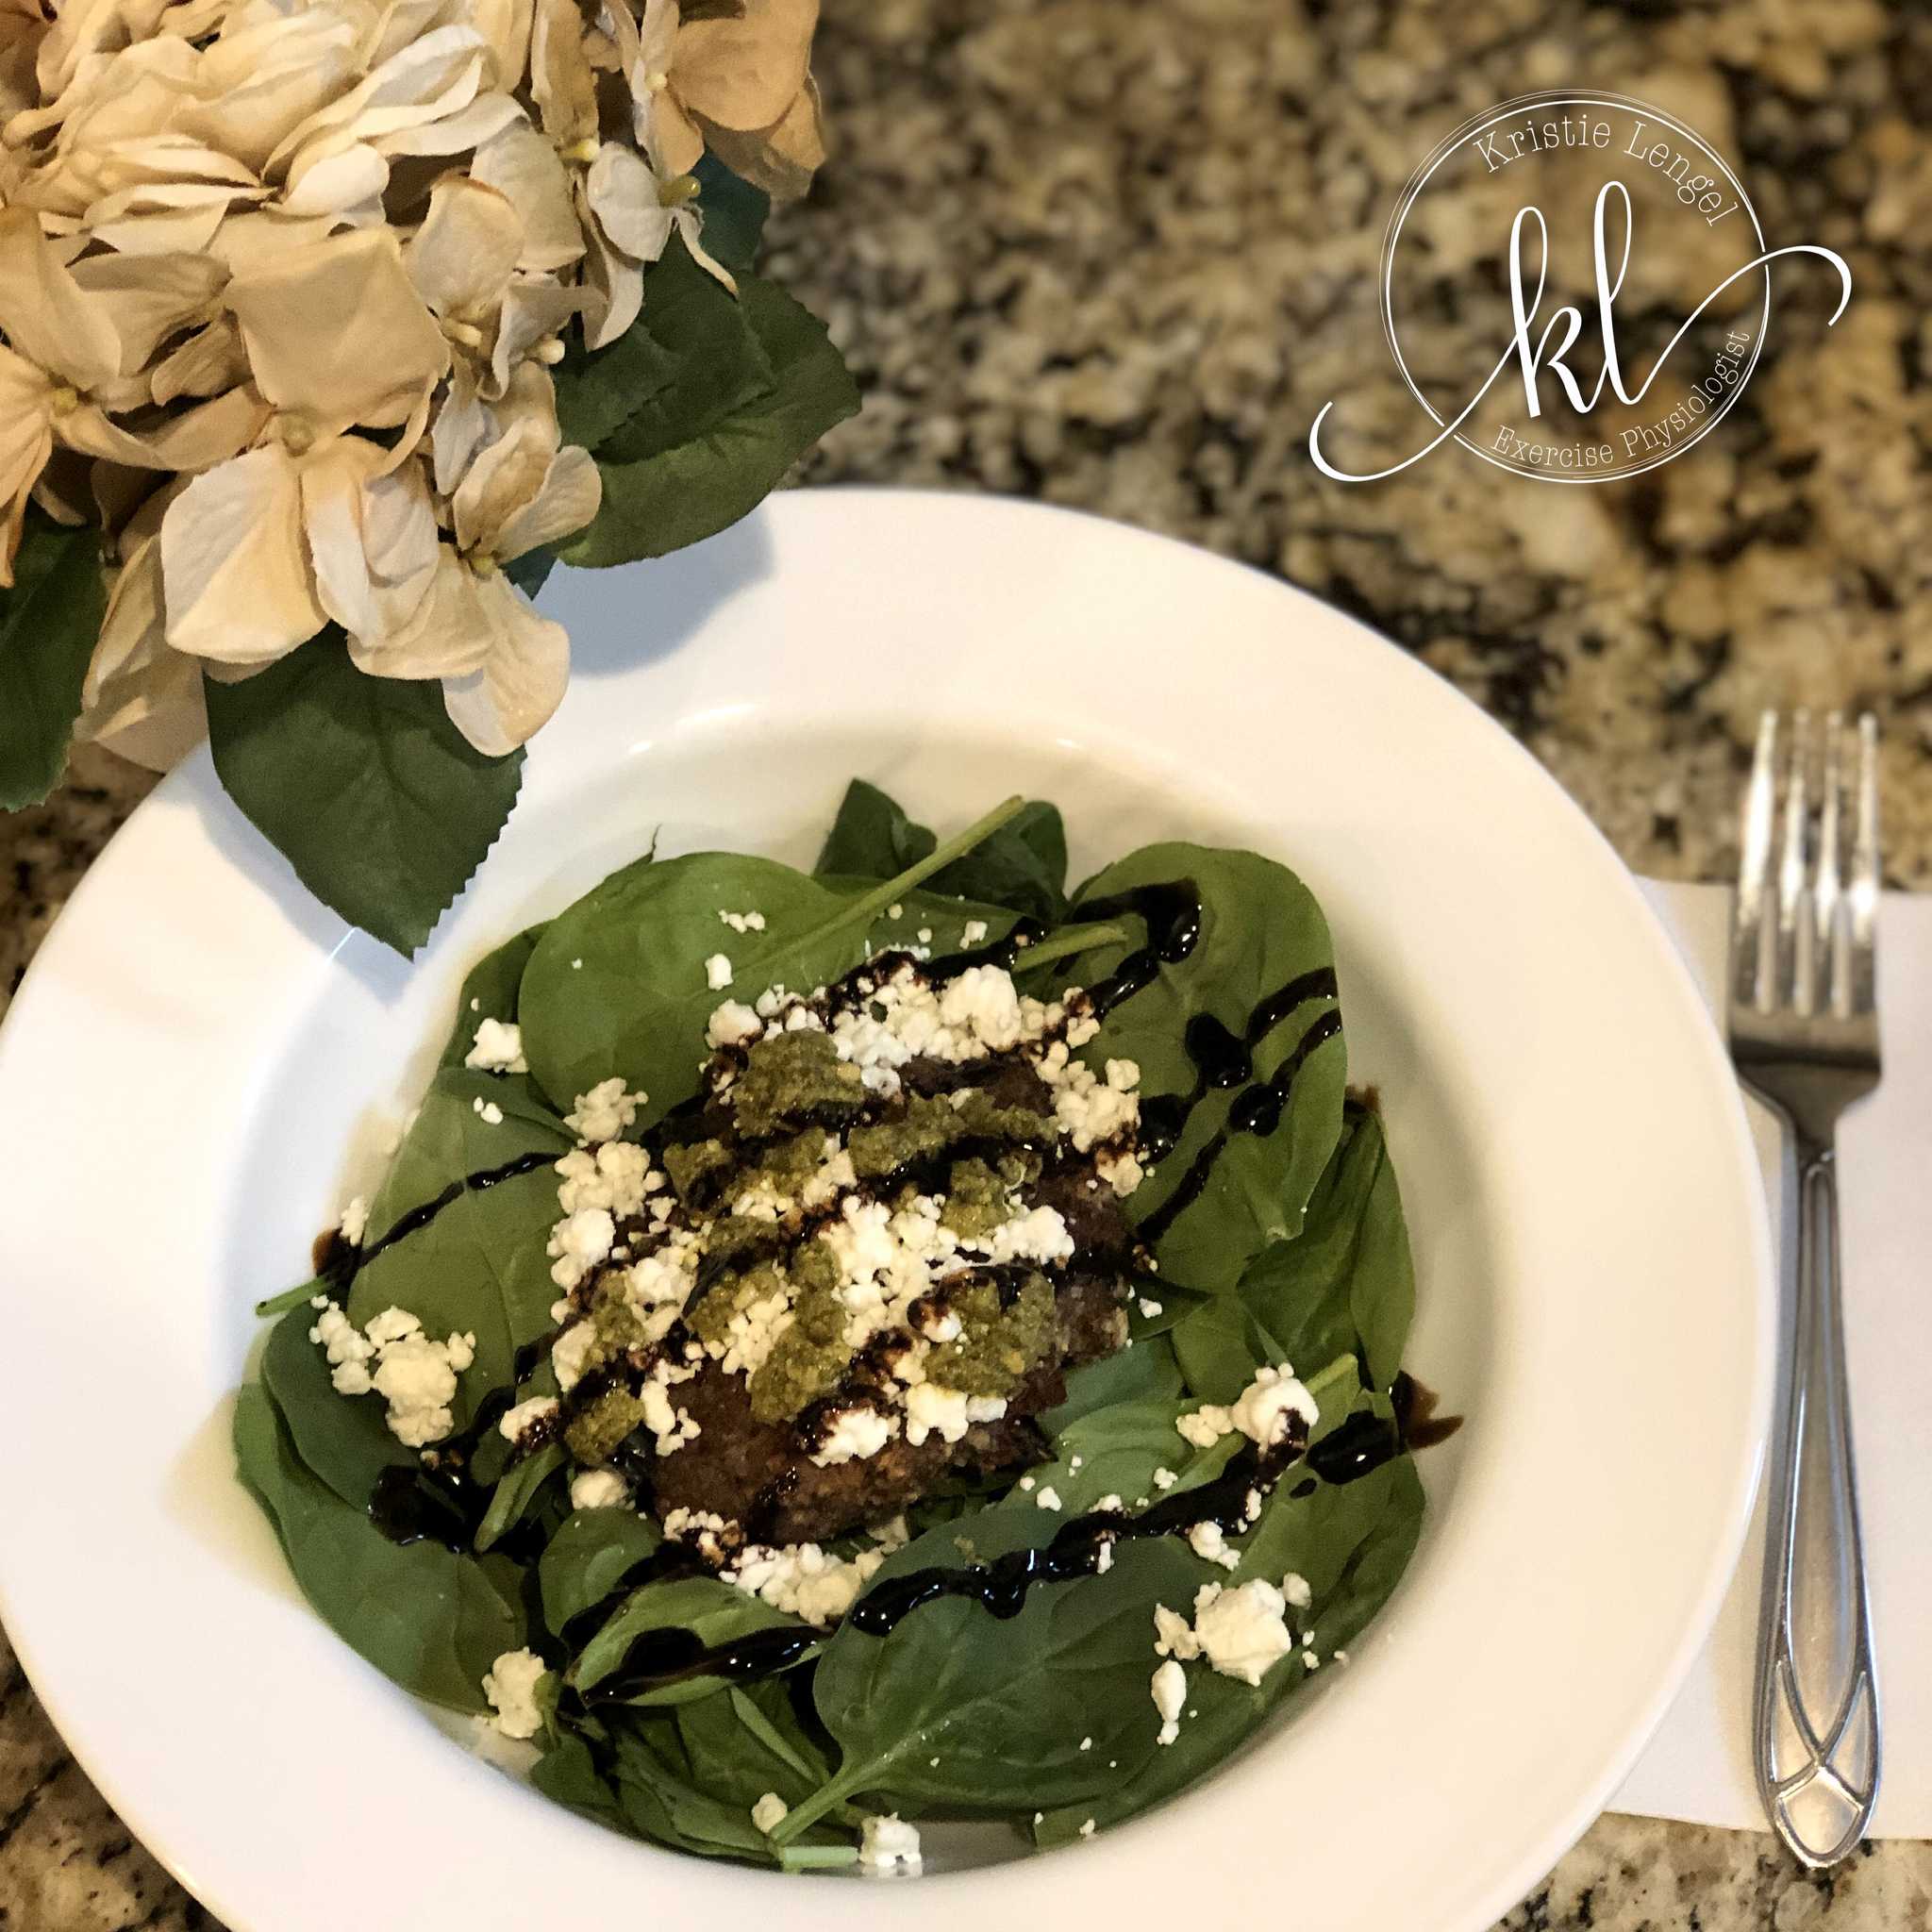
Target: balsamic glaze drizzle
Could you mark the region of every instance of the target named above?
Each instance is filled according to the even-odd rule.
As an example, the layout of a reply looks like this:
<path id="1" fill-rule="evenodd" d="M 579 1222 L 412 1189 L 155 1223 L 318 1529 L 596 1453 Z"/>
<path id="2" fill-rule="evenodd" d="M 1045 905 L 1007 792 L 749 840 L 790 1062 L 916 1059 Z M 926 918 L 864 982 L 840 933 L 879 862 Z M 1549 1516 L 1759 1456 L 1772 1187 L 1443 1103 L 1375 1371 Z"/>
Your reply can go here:
<path id="1" fill-rule="evenodd" d="M 743 1682 L 779 1674 L 798 1664 L 823 1641 L 823 1632 L 782 1626 L 759 1630 L 724 1643 L 706 1646 L 694 1631 L 675 1625 L 642 1632 L 626 1650 L 618 1670 L 596 1684 L 586 1695 L 592 1701 L 624 1701 L 647 1691 L 691 1679 L 714 1675 Z"/>
<path id="2" fill-rule="evenodd" d="M 451 1183 L 430 1200 L 402 1213 L 377 1241 L 359 1247 L 339 1240 L 332 1244 L 326 1256 L 325 1276 L 339 1300 L 351 1285 L 359 1270 L 396 1243 L 426 1226 L 467 1191 L 482 1191 L 504 1181 L 553 1165 L 558 1157 L 552 1151 L 532 1151 L 494 1168 L 477 1170 Z"/>

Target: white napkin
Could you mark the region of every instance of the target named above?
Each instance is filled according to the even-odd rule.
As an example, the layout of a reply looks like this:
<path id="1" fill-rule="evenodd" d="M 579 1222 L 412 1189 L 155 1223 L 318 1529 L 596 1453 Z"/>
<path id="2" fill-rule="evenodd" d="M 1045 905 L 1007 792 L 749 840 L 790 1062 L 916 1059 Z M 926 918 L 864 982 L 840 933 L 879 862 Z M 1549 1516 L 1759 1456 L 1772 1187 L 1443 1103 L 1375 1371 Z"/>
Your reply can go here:
<path id="1" fill-rule="evenodd" d="M 1875 1094 L 1843 1122 L 1839 1138 L 1847 1344 L 1859 1492 L 1875 1640 L 1885 1762 L 1873 1835 L 1932 1838 L 1932 897 L 1886 896 L 1881 912 L 1880 983 L 1884 1078 Z M 1728 1827 L 1767 1828 L 1753 1779 L 1751 1713 L 1766 1505 L 1762 1493 L 1743 1557 L 1708 1643 L 1611 1808 Z M 1644 881 L 1644 890 L 1721 1020 L 1729 897 L 1724 889 Z M 1793 1200 L 1786 1146 L 1773 1118 L 1754 1101 L 1747 1103 L 1772 1204 L 1786 1296 Z"/>

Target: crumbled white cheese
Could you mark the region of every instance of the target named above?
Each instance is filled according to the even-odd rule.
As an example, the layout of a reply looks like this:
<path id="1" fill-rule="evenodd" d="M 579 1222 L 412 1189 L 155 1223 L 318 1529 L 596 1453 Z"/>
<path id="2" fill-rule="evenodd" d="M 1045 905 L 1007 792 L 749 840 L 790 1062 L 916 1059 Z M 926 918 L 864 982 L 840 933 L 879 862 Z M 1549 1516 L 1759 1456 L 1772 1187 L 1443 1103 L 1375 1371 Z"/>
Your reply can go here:
<path id="1" fill-rule="evenodd" d="M 603 1209 L 614 1219 L 633 1216 L 641 1210 L 655 1180 L 661 1187 L 662 1177 L 654 1174 L 644 1148 L 611 1139 L 593 1148 L 575 1148 L 556 1162 L 556 1172 L 562 1177 L 558 1191 L 558 1206 L 567 1217 L 585 1209 Z"/>
<path id="2" fill-rule="evenodd" d="M 334 1388 L 346 1397 L 375 1391 L 385 1398 L 387 1426 L 406 1446 L 422 1447 L 449 1434 L 455 1424 L 451 1405 L 458 1390 L 458 1375 L 475 1360 L 475 1334 L 457 1334 L 439 1343 L 423 1332 L 418 1317 L 394 1307 L 382 1312 L 360 1333 L 338 1307 L 325 1305 L 308 1338 L 325 1348 Z"/>
<path id="3" fill-rule="evenodd" d="M 1177 1418 L 1175 1424 L 1177 1432 L 1193 1446 L 1204 1449 L 1210 1448 L 1223 1437 L 1233 1432 L 1233 1424 L 1228 1408 L 1216 1405 L 1205 1405 L 1201 1408 Z"/>
<path id="4" fill-rule="evenodd" d="M 998 1421 L 1006 1414 L 1006 1398 L 970 1396 L 923 1380 L 907 1390 L 905 1425 L 907 1441 L 917 1447 L 931 1434 L 936 1433 L 948 1443 L 959 1441 L 974 1423 Z"/>
<path id="5" fill-rule="evenodd" d="M 751 1808 L 751 1817 L 755 1829 L 769 1836 L 789 1813 L 790 1807 L 776 1792 L 767 1791 L 760 1796 Z"/>
<path id="6" fill-rule="evenodd" d="M 1143 1317 L 1150 1320 L 1159 1316 L 1163 1311 L 1163 1303 L 1143 1296 L 1139 1299 L 1138 1304 L 1140 1311 Z"/>
<path id="7" fill-rule="evenodd" d="M 478 1095 L 473 1101 L 473 1109 L 487 1124 L 493 1125 L 501 1124 L 505 1117 L 501 1108 L 493 1101 L 487 1102 Z"/>
<path id="8" fill-rule="evenodd" d="M 753 1544 L 741 1551 L 723 1574 L 725 1581 L 777 1608 L 820 1627 L 828 1627 L 845 1615 L 866 1583 L 886 1558 L 883 1550 L 865 1550 L 847 1561 L 824 1551 L 816 1542 L 776 1547 Z"/>
<path id="9" fill-rule="evenodd" d="M 764 914 L 756 911 L 740 913 L 720 909 L 719 916 L 721 922 L 734 931 L 741 934 L 748 931 L 764 931 L 766 924 Z"/>
<path id="10" fill-rule="evenodd" d="M 352 1245 L 360 1246 L 367 1227 L 368 1203 L 362 1195 L 357 1195 L 350 1200 L 341 1212 L 340 1223 L 340 1232 L 343 1240 Z"/>
<path id="11" fill-rule="evenodd" d="M 1153 1612 L 1156 1634 L 1156 1654 L 1163 1657 L 1172 1657 L 1178 1659 L 1191 1659 L 1201 1655 L 1201 1645 L 1187 1617 L 1164 1605 L 1157 1604 Z"/>
<path id="12" fill-rule="evenodd" d="M 1070 1060 L 1058 1067 L 1051 1054 L 1040 1070 L 1053 1087 L 1056 1117 L 1062 1130 L 1071 1137 L 1075 1150 L 1084 1153 L 1129 1132 L 1139 1122 L 1140 1104 L 1135 1091 L 1141 1075 L 1137 1062 L 1110 1058 L 1106 1064 L 1104 1082 L 1081 1062 Z"/>
<path id="13" fill-rule="evenodd" d="M 896 1813 L 867 1818 L 862 1822 L 859 1861 L 860 1870 L 873 1876 L 893 1873 L 917 1875 L 922 1868 L 920 1835 L 916 1826 L 900 1819 Z"/>
<path id="14" fill-rule="evenodd" d="M 740 1045 L 758 1038 L 763 1032 L 763 1024 L 758 1014 L 750 1007 L 737 1001 L 724 1001 L 713 1011 L 708 1020 L 706 1038 L 708 1045 L 713 1048 Z"/>
<path id="15" fill-rule="evenodd" d="M 979 944 L 987 939 L 989 931 L 988 923 L 982 920 L 967 921 L 963 928 L 961 938 L 963 946 L 970 947 Z"/>
<path id="16" fill-rule="evenodd" d="M 570 1500 L 573 1510 L 583 1510 L 615 1507 L 628 1503 L 630 1494 L 629 1487 L 623 1475 L 615 1470 L 602 1468 L 580 1471 L 573 1476 L 570 1487 Z"/>
<path id="17" fill-rule="evenodd" d="M 1279 1590 L 1261 1578 L 1233 1588 L 1208 1584 L 1195 1596 L 1194 1633 L 1202 1652 L 1216 1671 L 1257 1686 L 1269 1667 L 1294 1648 L 1285 1623 L 1286 1605 Z"/>
<path id="18" fill-rule="evenodd" d="M 551 1361 L 559 1388 L 567 1391 L 581 1378 L 597 1343 L 597 1334 L 593 1324 L 588 1319 L 576 1321 L 558 1337 L 551 1348 Z"/>
<path id="19" fill-rule="evenodd" d="M 613 1141 L 633 1124 L 639 1108 L 648 1100 L 646 1093 L 627 1091 L 622 1076 L 613 1076 L 593 1086 L 588 1093 L 577 1095 L 572 1111 L 565 1116 L 565 1125 L 581 1140 L 594 1143 Z"/>
<path id="20" fill-rule="evenodd" d="M 840 1410 L 821 1445 L 810 1457 L 813 1463 L 823 1468 L 874 1457 L 899 1432 L 900 1420 L 869 1406 L 857 1406 Z"/>
<path id="21" fill-rule="evenodd" d="M 1287 1363 L 1277 1367 L 1262 1366 L 1228 1411 L 1231 1424 L 1264 1448 L 1278 1441 L 1289 1432 L 1291 1416 L 1299 1416 L 1309 1429 L 1319 1419 L 1319 1407 L 1304 1385 L 1293 1376 Z"/>
<path id="22" fill-rule="evenodd" d="M 999 1224 L 984 1236 L 961 1242 L 961 1247 L 976 1254 L 984 1254 L 996 1264 L 1026 1259 L 1049 1263 L 1072 1258 L 1076 1245 L 1060 1213 L 1051 1206 L 1040 1205 Z"/>
<path id="23" fill-rule="evenodd" d="M 1062 1501 L 1056 1489 L 1051 1486 L 1043 1486 L 1039 1491 L 1034 1500 L 1037 1507 L 1044 1510 L 1057 1511 L 1062 1509 Z"/>
<path id="24" fill-rule="evenodd" d="M 1153 1479 L 1158 1490 L 1164 1491 L 1174 1486 L 1178 1479 L 1174 1472 L 1163 1466 L 1155 1470 Z"/>
<path id="25" fill-rule="evenodd" d="M 1096 1548 L 1095 1566 L 1095 1574 L 1106 1575 L 1112 1567 L 1114 1552 L 1114 1540 L 1109 1537 L 1101 1541 Z"/>
<path id="26" fill-rule="evenodd" d="M 556 1397 L 537 1396 L 517 1404 L 505 1412 L 498 1424 L 499 1432 L 504 1439 L 513 1443 L 529 1428 L 555 1414 L 559 1406 Z"/>
<path id="27" fill-rule="evenodd" d="M 1171 1658 L 1158 1666 L 1152 1675 L 1150 1690 L 1152 1698 L 1161 1721 L 1157 1741 L 1161 1745 L 1170 1745 L 1177 1740 L 1180 1717 L 1186 1702 L 1187 1692 L 1184 1668 L 1179 1661 Z"/>
<path id="28" fill-rule="evenodd" d="M 1295 1609 L 1304 1609 L 1309 1607 L 1312 1599 L 1312 1590 L 1307 1579 L 1299 1574 L 1291 1572 L 1284 1575 L 1281 1586 L 1282 1593 L 1287 1604 Z"/>
<path id="29" fill-rule="evenodd" d="M 1098 1499 L 1093 1507 L 1097 1511 L 1109 1512 L 1122 1512 L 1124 1508 L 1123 1497 L 1119 1492 L 1108 1492 Z"/>
<path id="30" fill-rule="evenodd" d="M 1194 1524 L 1187 1533 L 1187 1540 L 1195 1556 L 1231 1571 L 1239 1566 L 1240 1553 L 1228 1546 L 1219 1523 L 1208 1520 Z"/>
<path id="31" fill-rule="evenodd" d="M 551 1280 L 567 1291 L 575 1289 L 590 1273 L 608 1256 L 616 1236 L 613 1217 L 607 1208 L 579 1208 L 555 1225 L 546 1245 L 546 1254 L 553 1258 Z"/>
<path id="32" fill-rule="evenodd" d="M 1090 1839 L 1094 1836 L 1097 1828 L 1097 1822 L 1095 1818 L 1090 1816 L 1080 1826 L 1078 1835 L 1084 1839 Z"/>
<path id="33" fill-rule="evenodd" d="M 547 1669 L 542 1660 L 525 1647 L 499 1655 L 480 1683 L 484 1695 L 496 1713 L 493 1722 L 497 1729 L 510 1739 L 525 1740 L 535 1736 L 542 1725 L 542 1715 L 535 1692 Z"/>
<path id="34" fill-rule="evenodd" d="M 471 1047 L 465 1057 L 464 1065 L 468 1069 L 508 1074 L 525 1074 L 529 1070 L 523 1052 L 520 1027 L 514 1024 L 486 1018 L 478 1025 Z"/>
<path id="35" fill-rule="evenodd" d="M 900 903 L 895 902 L 888 908 L 888 918 L 894 921 L 900 920 L 904 908 Z"/>
<path id="36" fill-rule="evenodd" d="M 681 1450 L 703 1432 L 686 1409 L 673 1403 L 667 1389 L 675 1382 L 689 1379 L 692 1371 L 678 1372 L 673 1364 L 661 1360 L 655 1365 L 641 1392 L 643 1424 L 654 1436 L 657 1456 L 666 1457 Z"/>
<path id="37" fill-rule="evenodd" d="M 708 957 L 705 962 L 708 987 L 713 991 L 720 991 L 731 985 L 733 981 L 732 966 L 728 958 L 721 952 Z"/>

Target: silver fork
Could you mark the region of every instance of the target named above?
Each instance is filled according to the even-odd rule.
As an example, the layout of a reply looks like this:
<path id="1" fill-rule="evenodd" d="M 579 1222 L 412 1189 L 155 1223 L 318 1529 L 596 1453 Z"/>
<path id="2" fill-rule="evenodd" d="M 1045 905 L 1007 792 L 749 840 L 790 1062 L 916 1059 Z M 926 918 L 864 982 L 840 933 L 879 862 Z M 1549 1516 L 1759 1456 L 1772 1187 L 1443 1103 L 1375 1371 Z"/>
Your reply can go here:
<path id="1" fill-rule="evenodd" d="M 1772 1497 L 1756 1690 L 1755 1755 L 1758 1788 L 1772 1824 L 1798 1859 L 1817 1870 L 1842 1860 L 1863 1837 L 1875 1802 L 1881 1761 L 1879 1709 L 1857 1495 L 1842 1329 L 1835 1131 L 1841 1112 L 1874 1090 L 1880 1076 L 1874 949 L 1880 877 L 1874 718 L 1860 717 L 1854 737 L 1836 711 L 1825 718 L 1821 760 L 1807 712 L 1796 712 L 1786 747 L 1776 713 L 1763 715 L 1743 810 L 1740 870 L 1732 937 L 1728 1024 L 1731 1054 L 1743 1082 L 1786 1119 L 1793 1138 L 1798 1174 L 1797 1298 L 1782 1443 Z"/>

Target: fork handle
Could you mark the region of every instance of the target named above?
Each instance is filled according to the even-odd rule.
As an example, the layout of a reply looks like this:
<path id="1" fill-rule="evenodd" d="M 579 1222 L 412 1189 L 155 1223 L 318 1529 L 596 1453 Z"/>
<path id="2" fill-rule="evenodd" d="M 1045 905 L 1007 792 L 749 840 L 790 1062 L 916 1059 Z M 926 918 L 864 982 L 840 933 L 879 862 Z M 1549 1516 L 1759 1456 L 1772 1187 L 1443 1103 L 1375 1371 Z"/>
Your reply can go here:
<path id="1" fill-rule="evenodd" d="M 1838 1196 L 1834 1147 L 1798 1136 L 1798 1221 L 1796 1324 L 1786 1404 L 1786 1426 L 1772 1508 L 1757 1666 L 1755 1754 L 1759 1792 L 1772 1824 L 1792 1854 L 1813 1870 L 1834 1865 L 1854 1850 L 1870 1824 L 1881 1764 L 1879 1708 L 1856 1486 L 1841 1312 Z"/>

